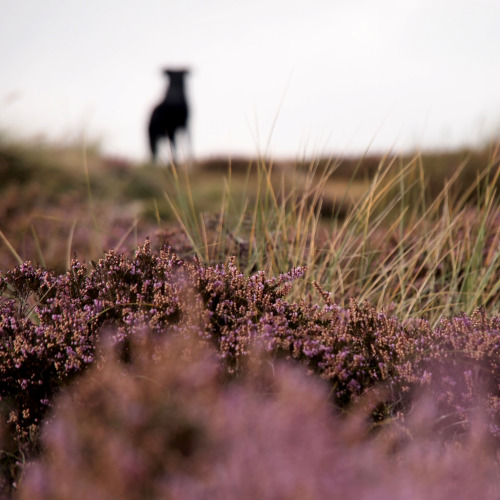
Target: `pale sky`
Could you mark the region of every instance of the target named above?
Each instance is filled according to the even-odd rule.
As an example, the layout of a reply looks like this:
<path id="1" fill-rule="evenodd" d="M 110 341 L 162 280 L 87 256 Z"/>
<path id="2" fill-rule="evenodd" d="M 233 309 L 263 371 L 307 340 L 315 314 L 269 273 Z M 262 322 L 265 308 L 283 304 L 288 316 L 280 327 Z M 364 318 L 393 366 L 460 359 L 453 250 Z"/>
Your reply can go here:
<path id="1" fill-rule="evenodd" d="M 22 136 L 42 135 L 48 139 L 71 141 L 100 139 L 104 153 L 139 160 L 147 159 L 146 125 L 152 108 L 164 95 L 166 84 L 160 69 L 170 66 L 191 67 L 187 88 L 191 101 L 191 131 L 195 156 L 268 153 L 277 156 L 297 157 L 305 155 L 452 147 L 462 144 L 472 144 L 500 136 L 500 1 L 496 0 L 170 0 L 84 0 L 0 0 L 0 129 Z"/>

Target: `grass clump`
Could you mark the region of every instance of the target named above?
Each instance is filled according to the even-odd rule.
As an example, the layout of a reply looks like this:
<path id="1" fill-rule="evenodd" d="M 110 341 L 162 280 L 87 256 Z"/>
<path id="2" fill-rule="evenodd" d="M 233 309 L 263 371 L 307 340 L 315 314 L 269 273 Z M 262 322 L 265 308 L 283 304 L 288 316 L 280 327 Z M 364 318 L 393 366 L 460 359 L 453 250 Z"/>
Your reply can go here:
<path id="1" fill-rule="evenodd" d="M 315 291 L 310 285 L 315 282 L 333 294 L 338 304 L 347 305 L 350 296 L 362 301 L 368 300 L 379 308 L 394 303 L 398 314 L 428 318 L 434 325 L 442 316 L 461 311 L 469 313 L 482 304 L 496 312 L 500 278 L 498 222 L 500 218 L 497 187 L 500 173 L 497 152 L 470 185 L 461 185 L 459 181 L 467 166 L 466 162 L 446 181 L 437 195 L 431 197 L 424 156 L 417 155 L 406 163 L 396 157 L 383 157 L 364 195 L 352 198 L 347 190 L 337 209 L 323 212 L 326 194 L 340 164 L 335 161 L 319 170 L 320 162 L 312 162 L 307 173 L 302 169 L 275 173 L 273 164 L 259 161 L 251 191 L 233 192 L 231 169 L 228 174 L 218 216 L 206 217 L 198 206 L 188 174 L 174 172 L 170 184 L 176 187 L 176 194 L 166 196 L 197 256 L 208 263 L 224 261 L 228 254 L 237 256 L 239 264 L 248 274 L 258 269 L 277 275 L 293 267 L 304 266 L 308 269 L 302 288 L 296 288 L 297 298 Z"/>

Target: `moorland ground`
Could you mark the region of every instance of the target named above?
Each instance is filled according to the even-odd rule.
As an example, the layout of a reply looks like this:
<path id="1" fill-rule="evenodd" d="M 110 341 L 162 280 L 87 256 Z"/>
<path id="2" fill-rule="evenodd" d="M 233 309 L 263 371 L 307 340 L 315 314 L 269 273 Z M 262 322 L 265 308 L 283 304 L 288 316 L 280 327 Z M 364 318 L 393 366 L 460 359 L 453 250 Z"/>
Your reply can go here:
<path id="1" fill-rule="evenodd" d="M 500 402 L 500 321 L 498 317 L 500 285 L 500 249 L 499 151 L 495 145 L 481 149 L 417 154 L 275 160 L 268 158 L 210 158 L 185 166 L 137 164 L 100 155 L 98 149 L 6 142 L 0 143 L 0 284 L 1 300 L 0 395 L 2 484 L 8 494 L 22 498 L 69 498 L 80 484 L 81 498 L 160 498 L 170 495 L 186 498 L 226 497 L 251 498 L 325 498 L 335 489 L 349 498 L 397 497 L 403 491 L 411 491 L 410 498 L 449 498 L 450 490 L 463 499 L 480 490 L 483 498 L 496 497 L 500 484 L 497 461 Z"/>

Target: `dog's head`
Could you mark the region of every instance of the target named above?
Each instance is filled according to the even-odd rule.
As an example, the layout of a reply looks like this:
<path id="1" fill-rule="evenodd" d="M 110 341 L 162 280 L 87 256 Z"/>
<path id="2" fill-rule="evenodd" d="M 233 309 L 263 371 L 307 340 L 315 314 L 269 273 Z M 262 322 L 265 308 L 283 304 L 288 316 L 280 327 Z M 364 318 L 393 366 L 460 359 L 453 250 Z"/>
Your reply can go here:
<path id="1" fill-rule="evenodd" d="M 163 74 L 167 76 L 169 78 L 170 84 L 170 85 L 174 86 L 179 85 L 183 85 L 185 76 L 189 74 L 189 70 L 187 69 L 172 69 L 168 68 L 163 70 Z"/>

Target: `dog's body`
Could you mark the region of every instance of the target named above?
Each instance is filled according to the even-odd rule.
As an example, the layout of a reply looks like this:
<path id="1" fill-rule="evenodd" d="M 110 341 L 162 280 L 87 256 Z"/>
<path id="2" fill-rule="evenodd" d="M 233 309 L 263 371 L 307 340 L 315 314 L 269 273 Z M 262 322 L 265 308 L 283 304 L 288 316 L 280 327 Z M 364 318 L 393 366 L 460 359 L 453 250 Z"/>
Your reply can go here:
<path id="1" fill-rule="evenodd" d="M 172 152 L 172 156 L 175 157 L 176 149 L 175 138 L 176 140 L 176 132 L 180 129 L 187 130 L 187 126 L 189 111 L 185 91 L 184 79 L 188 71 L 186 70 L 167 70 L 163 73 L 169 77 L 169 83 L 165 98 L 160 104 L 155 107 L 152 113 L 148 128 L 150 149 L 151 151 L 152 160 L 156 161 L 158 150 L 158 143 L 160 139 L 167 138 L 169 142 Z"/>

